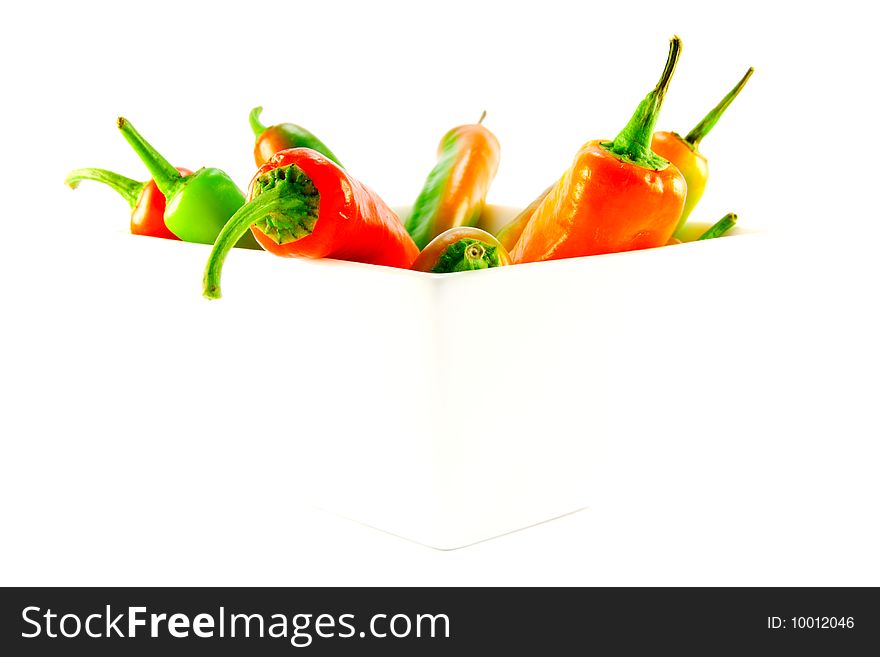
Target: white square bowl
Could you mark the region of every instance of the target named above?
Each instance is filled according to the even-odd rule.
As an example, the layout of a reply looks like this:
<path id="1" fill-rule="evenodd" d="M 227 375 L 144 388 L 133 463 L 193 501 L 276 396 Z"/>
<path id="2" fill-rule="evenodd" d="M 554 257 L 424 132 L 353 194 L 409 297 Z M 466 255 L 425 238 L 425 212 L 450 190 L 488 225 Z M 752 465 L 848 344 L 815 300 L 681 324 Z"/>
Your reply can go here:
<path id="1" fill-rule="evenodd" d="M 261 252 L 233 250 L 224 268 L 222 300 L 206 301 L 199 296 L 199 279 L 210 247 L 126 236 L 113 245 L 116 275 L 133 280 L 136 290 L 116 306 L 121 329 L 151 331 L 158 339 L 126 367 L 116 369 L 105 394 L 122 398 L 146 369 L 162 380 L 168 399 L 186 398 L 166 423 L 174 436 L 172 444 L 233 445 L 251 482 L 259 481 L 261 464 L 282 464 L 290 479 L 290 494 L 365 524 L 435 548 L 455 549 L 567 514 L 587 506 L 614 415 L 640 406 L 629 383 L 659 365 L 650 360 L 688 330 L 682 323 L 697 302 L 709 310 L 721 280 L 760 254 L 761 236 L 740 231 L 722 239 L 635 252 L 440 275 L 329 260 L 280 259 Z M 655 390 L 675 404 L 680 390 Z M 258 501 L 261 493 L 252 484 L 245 491 Z M 162 276 L 135 274 L 161 267 Z M 687 369 L 687 355 L 677 365 Z"/>

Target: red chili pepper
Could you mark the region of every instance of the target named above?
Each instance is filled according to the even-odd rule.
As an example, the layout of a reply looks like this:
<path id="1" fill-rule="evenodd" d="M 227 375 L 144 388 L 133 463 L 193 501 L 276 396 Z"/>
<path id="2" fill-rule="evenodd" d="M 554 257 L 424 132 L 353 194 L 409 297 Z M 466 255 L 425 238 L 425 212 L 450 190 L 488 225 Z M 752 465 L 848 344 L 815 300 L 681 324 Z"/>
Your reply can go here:
<path id="1" fill-rule="evenodd" d="M 281 256 L 323 257 L 403 268 L 409 268 L 420 252 L 398 217 L 377 194 L 320 153 L 308 148 L 281 150 L 260 168 L 250 183 L 247 203 L 232 216 L 217 238 L 207 264 L 204 277 L 204 295 L 209 298 L 220 298 L 220 275 L 223 262 L 231 247 L 250 229 L 264 249 Z"/>
<path id="2" fill-rule="evenodd" d="M 103 183 L 109 186 L 127 200 L 131 208 L 130 232 L 134 234 L 179 240 L 166 226 L 164 219 L 166 200 L 153 179 L 146 182 L 139 182 L 108 170 L 96 168 L 85 168 L 72 171 L 64 182 L 74 189 L 85 179 Z M 182 175 L 188 175 L 193 172 L 183 168 L 177 168 Z"/>

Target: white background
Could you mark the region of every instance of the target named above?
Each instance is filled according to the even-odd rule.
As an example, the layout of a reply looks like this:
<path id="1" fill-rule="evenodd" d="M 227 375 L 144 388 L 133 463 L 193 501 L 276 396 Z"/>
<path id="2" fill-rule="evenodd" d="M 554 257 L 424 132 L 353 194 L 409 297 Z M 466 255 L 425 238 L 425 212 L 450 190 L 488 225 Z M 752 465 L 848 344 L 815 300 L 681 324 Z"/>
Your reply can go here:
<path id="1" fill-rule="evenodd" d="M 864 3 L 581 3 L 536 3 L 181 3 L 28 3 L 2 9 L 0 159 L 4 227 L 0 473 L 0 584 L 245 584 L 268 585 L 399 584 L 879 584 L 877 401 L 876 130 L 876 36 Z M 129 328 L 87 284 L 118 275 L 103 236 L 127 229 L 127 207 L 111 191 L 90 184 L 73 193 L 61 184 L 68 169 L 98 165 L 144 180 L 145 171 L 116 131 L 114 118 L 125 114 L 175 165 L 220 166 L 245 186 L 253 170 L 247 111 L 261 103 L 266 123 L 292 121 L 308 127 L 329 145 L 351 171 L 393 204 L 411 203 L 434 162 L 436 145 L 445 130 L 489 112 L 485 123 L 502 141 L 502 163 L 489 200 L 524 205 L 563 170 L 582 141 L 614 136 L 659 75 L 672 34 L 681 35 L 685 49 L 657 128 L 687 132 L 751 65 L 756 75 L 703 145 L 713 176 L 695 218 L 709 221 L 736 210 L 742 224 L 781 235 L 773 319 L 755 315 L 749 333 L 720 338 L 760 362 L 776 363 L 772 378 L 738 370 L 711 426 L 687 424 L 700 383 L 682 379 L 671 366 L 666 385 L 683 391 L 681 407 L 655 410 L 653 467 L 615 463 L 616 473 L 590 510 L 450 554 L 437 552 L 285 500 L 242 501 L 234 516 L 193 489 L 189 498 L 116 495 L 129 477 L 147 485 L 193 476 L 133 440 L 131 424 L 97 436 L 100 391 L 114 382 L 94 380 L 94 361 L 124 358 L 139 340 L 86 327 Z M 762 287 L 745 262 L 718 288 Z M 634 418 L 621 418 L 623 440 Z M 75 325 L 77 342 L 64 338 Z"/>

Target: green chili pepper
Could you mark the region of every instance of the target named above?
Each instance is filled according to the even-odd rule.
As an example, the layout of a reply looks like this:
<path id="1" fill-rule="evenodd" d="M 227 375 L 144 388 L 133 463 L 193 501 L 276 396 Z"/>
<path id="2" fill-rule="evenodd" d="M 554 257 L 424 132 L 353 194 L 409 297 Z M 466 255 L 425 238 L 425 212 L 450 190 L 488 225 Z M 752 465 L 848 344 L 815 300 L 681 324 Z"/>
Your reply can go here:
<path id="1" fill-rule="evenodd" d="M 159 189 L 166 198 L 165 224 L 172 233 L 184 241 L 208 244 L 213 244 L 217 236 L 228 220 L 245 202 L 244 195 L 227 174 L 216 168 L 202 168 L 190 175 L 182 175 L 146 141 L 126 119 L 118 117 L 117 127 L 150 171 Z M 236 245 L 240 247 L 261 249 L 251 233 L 247 233 Z"/>

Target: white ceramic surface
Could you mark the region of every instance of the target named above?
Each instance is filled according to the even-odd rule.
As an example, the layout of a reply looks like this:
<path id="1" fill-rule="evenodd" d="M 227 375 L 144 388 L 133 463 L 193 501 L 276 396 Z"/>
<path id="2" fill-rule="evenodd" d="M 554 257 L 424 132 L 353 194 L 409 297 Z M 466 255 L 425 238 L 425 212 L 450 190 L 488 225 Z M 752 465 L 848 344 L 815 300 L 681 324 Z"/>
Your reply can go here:
<path id="1" fill-rule="evenodd" d="M 639 397 L 628 382 L 658 367 L 651 354 L 667 352 L 670 336 L 688 329 L 675 326 L 675 307 L 717 297 L 718 280 L 758 252 L 758 236 L 742 234 L 721 239 L 637 252 L 442 275 L 343 262 L 276 258 L 261 252 L 234 250 L 225 264 L 222 299 L 208 302 L 199 296 L 199 280 L 210 247 L 123 235 L 104 249 L 108 269 L 131 281 L 131 294 L 111 300 L 120 333 L 141 331 L 154 337 L 135 353 L 96 353 L 95 359 L 124 358 L 125 364 L 95 364 L 113 370 L 99 394 L 121 423 L 131 423 L 125 408 L 139 415 L 133 432 L 164 433 L 164 451 L 204 449 L 205 471 L 191 473 L 193 492 L 210 500 L 213 487 L 267 476 L 288 478 L 290 495 L 371 526 L 435 548 L 457 548 L 567 514 L 589 505 L 608 427 L 616 413 L 639 409 Z M 146 375 L 163 383 L 155 417 L 146 418 L 131 399 Z M 213 448 L 235 449 L 248 476 L 212 472 L 210 454 Z M 252 485 L 242 492 L 242 506 L 261 503 L 261 489 Z M 677 390 L 655 391 L 676 403 Z M 677 365 L 688 367 L 687 355 Z"/>

